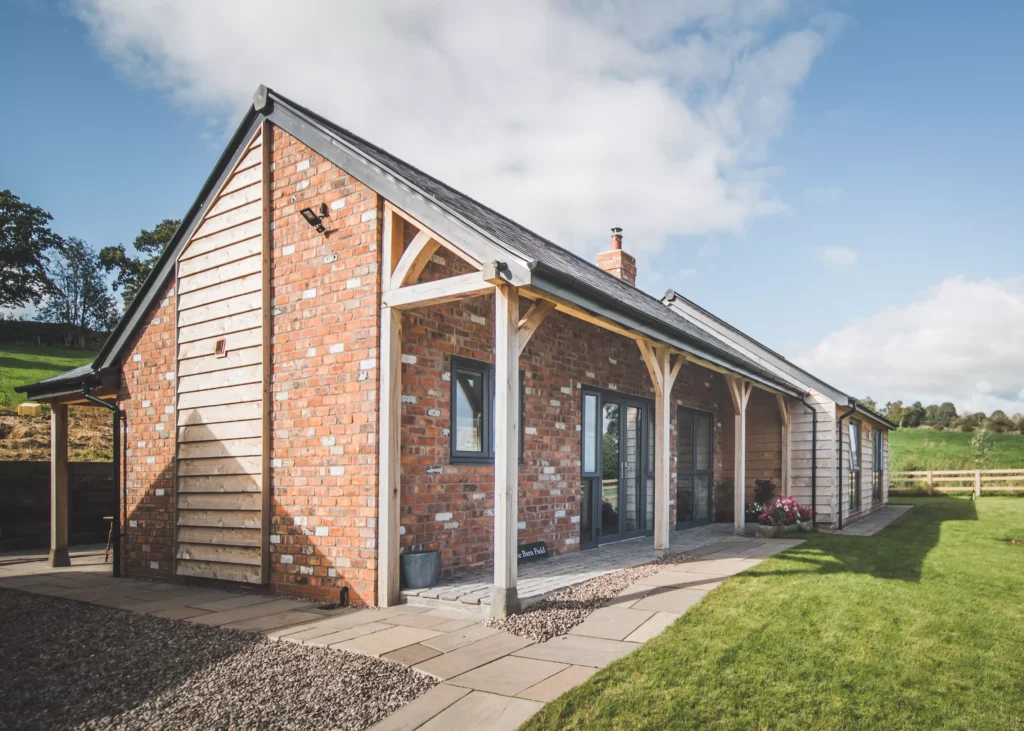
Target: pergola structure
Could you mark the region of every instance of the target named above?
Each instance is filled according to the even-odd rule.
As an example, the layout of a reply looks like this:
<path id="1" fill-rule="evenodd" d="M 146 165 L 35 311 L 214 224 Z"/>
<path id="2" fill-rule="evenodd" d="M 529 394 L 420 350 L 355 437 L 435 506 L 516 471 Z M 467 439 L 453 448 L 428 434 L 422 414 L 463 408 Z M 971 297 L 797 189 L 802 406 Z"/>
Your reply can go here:
<path id="1" fill-rule="evenodd" d="M 775 395 L 782 415 L 783 491 L 788 493 L 789 437 L 788 401 L 800 397 L 797 391 L 736 371 L 595 311 L 582 307 L 536 281 L 527 263 L 510 258 L 504 261 L 490 260 L 439 235 L 411 215 L 389 202 L 384 205 L 381 314 L 379 470 L 378 601 L 384 607 L 400 602 L 399 552 L 401 485 L 401 336 L 403 311 L 493 293 L 495 300 L 495 353 L 494 584 L 491 605 L 492 616 L 503 616 L 520 610 L 517 589 L 518 443 L 520 411 L 519 356 L 548 313 L 557 310 L 636 341 L 655 391 L 654 488 L 654 548 L 656 557 L 669 551 L 670 530 L 671 439 L 672 388 L 683 364 L 688 361 L 726 375 L 735 410 L 735 532 L 744 533 L 746 407 L 755 386 Z M 474 272 L 431 281 L 417 282 L 431 257 L 441 246 L 471 266 Z M 417 230 L 406 246 L 406 226 Z"/>

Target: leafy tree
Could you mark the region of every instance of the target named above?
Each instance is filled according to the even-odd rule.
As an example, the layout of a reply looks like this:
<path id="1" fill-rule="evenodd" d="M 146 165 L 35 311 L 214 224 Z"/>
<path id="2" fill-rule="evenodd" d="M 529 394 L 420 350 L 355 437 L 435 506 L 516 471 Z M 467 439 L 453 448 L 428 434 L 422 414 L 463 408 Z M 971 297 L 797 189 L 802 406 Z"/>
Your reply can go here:
<path id="1" fill-rule="evenodd" d="M 899 425 L 912 428 L 921 426 L 926 413 L 922 404 L 918 401 L 904 411 L 902 421 Z"/>
<path id="2" fill-rule="evenodd" d="M 878 411 L 878 407 L 875 401 L 870 397 L 866 397 L 862 399 L 858 399 L 859 403 L 869 409 L 869 410 L 877 412 Z"/>
<path id="3" fill-rule="evenodd" d="M 983 469 L 987 466 L 993 445 L 993 438 L 991 433 L 984 425 L 975 431 L 970 444 L 971 459 L 976 469 Z"/>
<path id="4" fill-rule="evenodd" d="M 1024 414 L 1015 414 L 1013 418 L 1014 423 L 1015 427 L 1015 431 L 1019 433 L 1024 434 Z"/>
<path id="5" fill-rule="evenodd" d="M 99 262 L 107 273 L 117 270 L 118 274 L 113 284 L 114 291 L 120 289 L 125 307 L 129 305 L 134 299 L 157 259 L 170 241 L 181 222 L 175 219 L 165 219 L 151 230 L 143 229 L 133 242 L 133 247 L 139 256 L 128 255 L 123 244 L 103 248 L 99 253 Z"/>
<path id="6" fill-rule="evenodd" d="M 985 414 L 981 412 L 963 415 L 959 420 L 956 427 L 962 432 L 972 432 L 982 427 L 986 420 Z"/>
<path id="7" fill-rule="evenodd" d="M 986 425 L 987 430 L 997 434 L 1008 433 L 1014 431 L 1015 425 L 1013 421 L 1001 410 L 995 410 L 990 416 Z"/>
<path id="8" fill-rule="evenodd" d="M 62 239 L 48 228 L 53 216 L 40 208 L 23 202 L 9 190 L 2 190 L 0 194 L 0 307 L 22 307 L 29 303 L 38 305 L 43 298 L 53 290 L 53 285 L 47 274 L 48 252 L 61 249 Z"/>
<path id="9" fill-rule="evenodd" d="M 883 412 L 887 419 L 901 427 L 903 426 L 903 418 L 906 410 L 902 401 L 897 401 L 893 402 L 888 402 L 885 406 Z"/>
<path id="10" fill-rule="evenodd" d="M 937 407 L 934 423 L 939 424 L 948 428 L 953 426 L 958 418 L 958 414 L 955 405 L 950 402 L 945 402 Z"/>
<path id="11" fill-rule="evenodd" d="M 83 240 L 73 237 L 66 240 L 60 255 L 54 259 L 49 268 L 49 277 L 57 289 L 46 299 L 39 316 L 45 321 L 66 325 L 65 345 L 84 347 L 89 330 L 109 330 L 116 321 L 117 310 L 100 270 L 95 252 Z"/>

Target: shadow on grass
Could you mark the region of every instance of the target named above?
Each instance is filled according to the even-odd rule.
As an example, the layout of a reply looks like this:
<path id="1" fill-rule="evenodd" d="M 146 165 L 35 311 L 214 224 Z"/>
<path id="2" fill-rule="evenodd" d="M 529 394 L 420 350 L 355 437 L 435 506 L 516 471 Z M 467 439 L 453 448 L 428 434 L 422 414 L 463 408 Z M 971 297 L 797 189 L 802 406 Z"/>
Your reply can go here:
<path id="1" fill-rule="evenodd" d="M 804 567 L 797 569 L 752 569 L 749 573 L 755 576 L 777 575 L 854 573 L 870 575 L 877 578 L 914 582 L 921 581 L 923 564 L 928 554 L 938 544 L 943 525 L 949 522 L 978 520 L 974 501 L 955 498 L 938 498 L 918 505 L 902 518 L 873 536 L 865 537 L 822 534 L 812 534 L 805 543 L 789 550 L 782 557 L 788 562 L 803 563 Z"/>

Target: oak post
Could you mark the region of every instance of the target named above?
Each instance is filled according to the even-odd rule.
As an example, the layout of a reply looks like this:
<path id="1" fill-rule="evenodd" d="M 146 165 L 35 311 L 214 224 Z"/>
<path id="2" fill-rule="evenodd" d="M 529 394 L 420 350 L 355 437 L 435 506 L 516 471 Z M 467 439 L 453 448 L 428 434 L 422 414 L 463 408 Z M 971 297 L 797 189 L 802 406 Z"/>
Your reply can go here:
<path id="1" fill-rule="evenodd" d="M 494 585 L 491 606 L 491 617 L 502 617 L 517 613 L 520 609 L 517 587 L 518 476 L 518 449 L 520 410 L 519 401 L 519 350 L 518 343 L 519 309 L 519 293 L 517 288 L 507 285 L 497 285 L 495 289 L 495 352 L 494 441 L 495 456 L 494 469 L 495 489 L 494 506 Z"/>

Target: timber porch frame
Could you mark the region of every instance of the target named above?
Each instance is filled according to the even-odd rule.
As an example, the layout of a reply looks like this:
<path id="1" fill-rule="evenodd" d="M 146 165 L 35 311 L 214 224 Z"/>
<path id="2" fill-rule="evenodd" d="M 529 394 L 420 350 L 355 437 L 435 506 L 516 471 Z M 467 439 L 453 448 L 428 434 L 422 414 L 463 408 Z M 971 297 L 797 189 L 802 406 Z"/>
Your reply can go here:
<path id="1" fill-rule="evenodd" d="M 654 557 L 661 557 L 669 551 L 670 522 L 671 442 L 672 387 L 683 365 L 688 361 L 726 376 L 735 415 L 735 534 L 744 534 L 747 403 L 755 386 L 775 396 L 779 408 L 781 428 L 782 491 L 789 494 L 790 434 L 789 406 L 800 401 L 797 392 L 752 378 L 573 303 L 531 280 L 529 268 L 502 261 L 480 261 L 389 201 L 384 204 L 381 274 L 379 440 L 378 604 L 389 607 L 400 602 L 401 415 L 402 311 L 493 293 L 495 299 L 494 500 L 494 579 L 491 606 L 491 616 L 504 616 L 521 610 L 517 589 L 518 445 L 520 410 L 519 357 L 546 316 L 556 310 L 635 341 L 646 366 L 655 394 L 654 433 Z M 475 269 L 471 273 L 420 283 L 417 279 L 439 247 L 455 255 Z M 417 229 L 408 245 L 404 245 L 407 225 Z"/>

